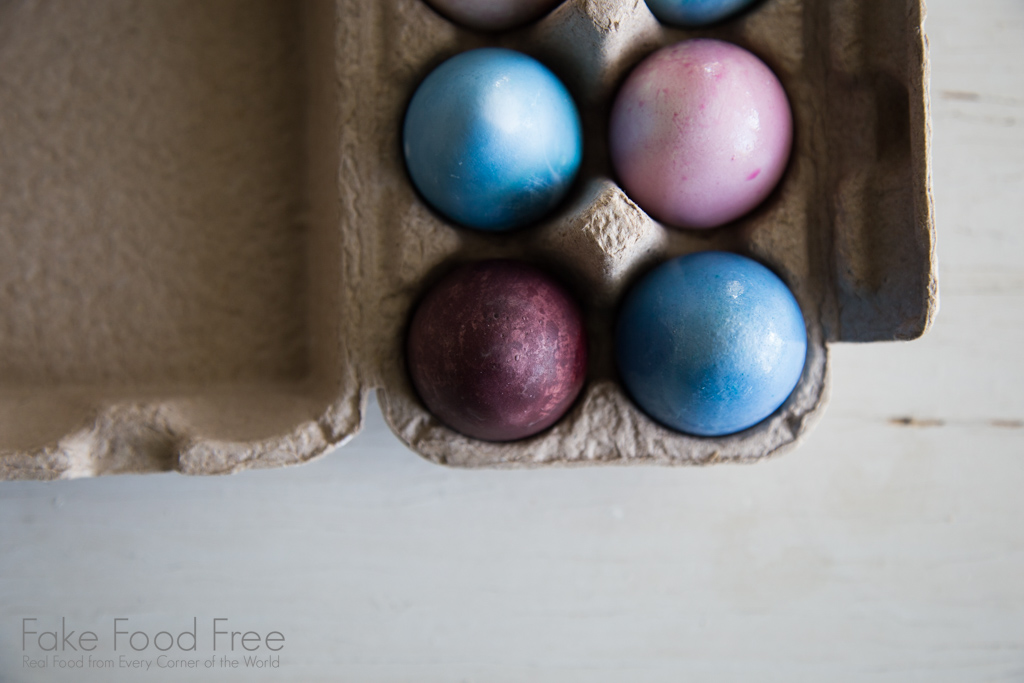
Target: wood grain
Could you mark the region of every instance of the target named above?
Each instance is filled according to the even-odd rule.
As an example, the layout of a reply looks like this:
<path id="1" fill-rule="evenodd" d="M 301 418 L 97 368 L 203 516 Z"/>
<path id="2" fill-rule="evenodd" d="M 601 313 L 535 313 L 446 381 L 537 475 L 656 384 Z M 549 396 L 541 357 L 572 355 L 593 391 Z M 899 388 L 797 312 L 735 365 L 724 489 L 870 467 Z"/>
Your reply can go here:
<path id="1" fill-rule="evenodd" d="M 0 681 L 526 681 L 1008 681 L 1024 681 L 1024 365 L 1020 356 L 1024 333 L 1024 4 L 1016 0 L 931 0 L 928 23 L 933 64 L 934 167 L 943 307 L 930 334 L 917 342 L 834 346 L 833 401 L 823 421 L 800 450 L 765 464 L 698 469 L 620 468 L 528 471 L 459 471 L 439 468 L 402 449 L 373 409 L 365 432 L 342 451 L 302 468 L 200 480 L 171 474 L 0 485 Z M 60 617 L 105 627 L 115 615 L 156 627 L 218 616 L 287 635 L 280 669 L 261 675 L 235 673 L 74 675 L 23 670 L 18 643 L 21 616 Z"/>

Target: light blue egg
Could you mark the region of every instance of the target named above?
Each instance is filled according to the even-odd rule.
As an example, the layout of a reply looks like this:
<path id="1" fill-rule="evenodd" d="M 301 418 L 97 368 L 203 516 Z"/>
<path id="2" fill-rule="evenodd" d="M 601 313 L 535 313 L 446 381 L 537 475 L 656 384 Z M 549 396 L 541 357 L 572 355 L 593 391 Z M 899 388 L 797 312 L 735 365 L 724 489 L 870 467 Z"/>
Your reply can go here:
<path id="1" fill-rule="evenodd" d="M 532 57 L 507 49 L 485 48 L 461 53 L 443 63 L 427 76 L 415 93 L 406 112 L 403 134 L 404 157 L 413 183 L 428 203 L 456 223 L 483 230 L 496 231 L 520 227 L 541 219 L 556 206 L 568 190 L 578 170 L 582 155 L 582 129 L 578 112 L 567 89 L 552 72 Z"/>
<path id="2" fill-rule="evenodd" d="M 700 436 L 721 436 L 749 428 L 772 414 L 788 397 L 801 377 L 807 350 L 806 328 L 799 305 L 786 285 L 766 267 L 746 257 L 724 252 L 701 252 L 666 261 L 642 279 L 627 296 L 617 321 L 615 354 L 620 376 L 633 400 L 649 415 L 672 429 Z"/>
<path id="3" fill-rule="evenodd" d="M 738 12 L 745 7 L 751 4 L 756 0 L 646 0 L 648 6 L 652 13 L 663 23 L 677 26 L 692 27 L 709 25 L 722 20 Z"/>

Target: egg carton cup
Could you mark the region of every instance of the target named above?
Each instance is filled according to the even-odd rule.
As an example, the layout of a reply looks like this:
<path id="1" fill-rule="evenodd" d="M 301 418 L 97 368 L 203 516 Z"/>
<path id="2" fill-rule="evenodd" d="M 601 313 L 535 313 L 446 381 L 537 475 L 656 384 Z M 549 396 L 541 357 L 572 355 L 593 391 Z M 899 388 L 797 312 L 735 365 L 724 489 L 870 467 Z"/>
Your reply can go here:
<path id="1" fill-rule="evenodd" d="M 50 344 L 33 349 L 15 325 L 38 320 L 16 304 L 4 320 L 25 372 L 0 364 L 0 477 L 41 479 L 166 470 L 207 475 L 305 462 L 352 437 L 360 428 L 370 392 L 375 390 L 389 428 L 413 451 L 437 463 L 465 467 L 646 463 L 672 465 L 758 460 L 793 448 L 821 416 L 829 395 L 829 342 L 912 339 L 926 332 L 938 307 L 930 185 L 926 41 L 921 0 L 765 0 L 731 21 L 698 31 L 660 26 L 642 0 L 567 0 L 539 21 L 510 32 L 487 35 L 454 25 L 419 0 L 307 0 L 292 11 L 256 1 L 243 5 L 256 34 L 279 26 L 285 11 L 295 31 L 275 34 L 282 57 L 253 66 L 238 58 L 269 49 L 243 37 L 224 69 L 237 70 L 238 92 L 225 94 L 225 112 L 245 107 L 271 74 L 286 70 L 250 128 L 260 135 L 231 163 L 242 177 L 229 189 L 272 219 L 253 248 L 251 224 L 184 223 L 196 236 L 221 227 L 254 252 L 250 270 L 237 271 L 257 288 L 291 288 L 284 304 L 252 303 L 247 296 L 202 302 L 211 325 L 253 311 L 281 316 L 287 330 L 248 355 L 228 348 L 213 353 L 180 330 L 161 340 L 173 351 L 193 350 L 204 363 L 181 370 L 144 355 L 139 362 L 135 339 L 114 340 L 123 362 L 98 365 L 90 351 L 103 336 L 88 326 L 75 363 L 58 364 Z M 645 416 L 625 394 L 612 362 L 612 330 L 622 294 L 646 271 L 670 257 L 710 249 L 740 252 L 769 266 L 788 284 L 802 308 L 808 332 L 808 354 L 802 377 L 789 399 L 764 422 L 734 435 L 710 438 L 675 433 Z M 774 70 L 789 96 L 794 118 L 793 154 L 779 186 L 756 211 L 722 228 L 702 231 L 673 229 L 650 218 L 616 184 L 607 152 L 607 122 L 616 90 L 634 65 L 658 48 L 692 37 L 714 37 L 752 50 Z M 518 258 L 537 264 L 563 281 L 582 305 L 591 348 L 587 383 L 573 407 L 554 427 L 523 441 L 496 443 L 468 438 L 444 426 L 426 410 L 410 384 L 404 361 L 405 330 L 416 304 L 431 285 L 458 264 L 488 258 Z M 400 134 L 405 108 L 421 79 L 448 57 L 483 45 L 509 47 L 537 57 L 558 75 L 576 99 L 584 126 L 584 164 L 568 199 L 541 224 L 505 234 L 487 234 L 451 225 L 417 197 L 403 165 Z M 0 87 L 28 89 L 28 98 L 0 112 L 0 143 L 43 96 L 22 80 L 45 56 L 12 57 L 2 44 L 14 34 L 0 30 Z M 120 27 L 162 8 L 199 13 L 194 22 L 233 27 L 229 10 L 181 0 L 122 8 L 117 0 L 102 0 L 98 14 L 114 24 L 104 29 L 116 42 Z M 86 196 L 67 217 L 85 227 L 17 258 L 17 273 L 43 267 L 92 238 L 89 210 L 102 203 Z M 202 238 L 181 253 L 150 252 L 149 267 L 185 294 L 209 293 L 209 277 L 182 276 L 181 260 L 202 255 Z M 57 142 L 81 157 L 103 143 L 78 134 L 85 127 L 73 121 L 56 124 Z M 124 261 L 111 266 L 138 288 L 133 301 L 161 300 L 161 277 L 142 277 Z M 285 154 L 292 161 L 258 177 L 248 156 L 253 147 Z M 37 211 L 39 197 L 0 198 L 0 220 Z M 112 105 L 153 106 L 103 80 L 97 89 Z M 193 185 L 156 175 L 170 203 L 195 192 Z M 7 17 L 43 32 L 76 17 Z M 0 179 L 21 184 L 34 170 L 0 162 Z M 106 283 L 91 264 L 82 280 L 85 293 Z M 181 67 L 172 41 L 163 67 L 172 79 Z M 216 204 L 213 217 L 232 215 L 237 203 Z M 235 119 L 224 116 L 224 131 L 234 131 Z M 264 331 L 257 321 L 239 335 Z"/>

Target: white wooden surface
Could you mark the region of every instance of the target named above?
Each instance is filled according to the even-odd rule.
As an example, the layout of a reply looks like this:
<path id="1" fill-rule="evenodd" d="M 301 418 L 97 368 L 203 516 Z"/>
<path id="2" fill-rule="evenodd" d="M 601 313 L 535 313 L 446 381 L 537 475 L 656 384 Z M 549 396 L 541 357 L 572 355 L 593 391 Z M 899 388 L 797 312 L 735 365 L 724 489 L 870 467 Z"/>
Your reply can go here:
<path id="1" fill-rule="evenodd" d="M 1024 0 L 932 0 L 927 26 L 932 45 L 935 189 L 940 242 L 942 309 L 931 335 L 915 343 L 835 347 L 833 400 L 826 417 L 801 450 L 762 465 L 669 470 L 613 468 L 514 472 L 456 472 L 428 464 L 401 448 L 373 409 L 366 431 L 350 445 L 307 467 L 203 480 L 170 475 L 0 485 L 0 681 L 559 681 L 1024 681 L 1024 265 Z M 183 631 L 197 615 L 203 638 L 213 617 L 229 617 L 231 626 L 286 634 L 279 669 L 263 672 L 34 672 L 22 666 L 21 618 L 35 616 L 43 627 L 64 615 L 70 627 L 96 630 L 107 651 L 114 616 L 142 629 Z"/>

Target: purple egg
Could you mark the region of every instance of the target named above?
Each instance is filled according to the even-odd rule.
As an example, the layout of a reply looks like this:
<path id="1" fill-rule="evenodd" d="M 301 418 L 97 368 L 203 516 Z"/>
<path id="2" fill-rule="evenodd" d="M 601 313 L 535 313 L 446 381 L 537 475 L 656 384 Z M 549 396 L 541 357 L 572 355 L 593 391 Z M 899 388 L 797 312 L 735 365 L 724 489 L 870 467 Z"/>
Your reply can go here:
<path id="1" fill-rule="evenodd" d="M 428 409 L 444 423 L 465 435 L 491 441 L 505 441 L 528 437 L 554 424 L 570 407 L 582 387 L 586 375 L 587 347 L 584 325 L 579 307 L 563 287 L 539 269 L 516 261 L 496 260 L 474 263 L 457 269 L 433 287 L 416 310 L 409 331 L 406 353 L 409 371 L 415 388 Z"/>
<path id="2" fill-rule="evenodd" d="M 651 216 L 667 224 L 689 228 L 712 228 L 739 218 L 761 203 L 777 184 L 786 168 L 792 141 L 792 115 L 785 91 L 772 71 L 752 53 L 728 42 L 696 38 L 659 50 L 639 64 L 628 77 L 614 102 L 610 125 L 610 149 L 613 165 L 626 193 Z"/>
<path id="3" fill-rule="evenodd" d="M 471 28 L 487 31 L 500 31 L 515 27 L 537 18 L 556 5 L 562 0 L 427 0 L 436 10 L 450 19 Z"/>

